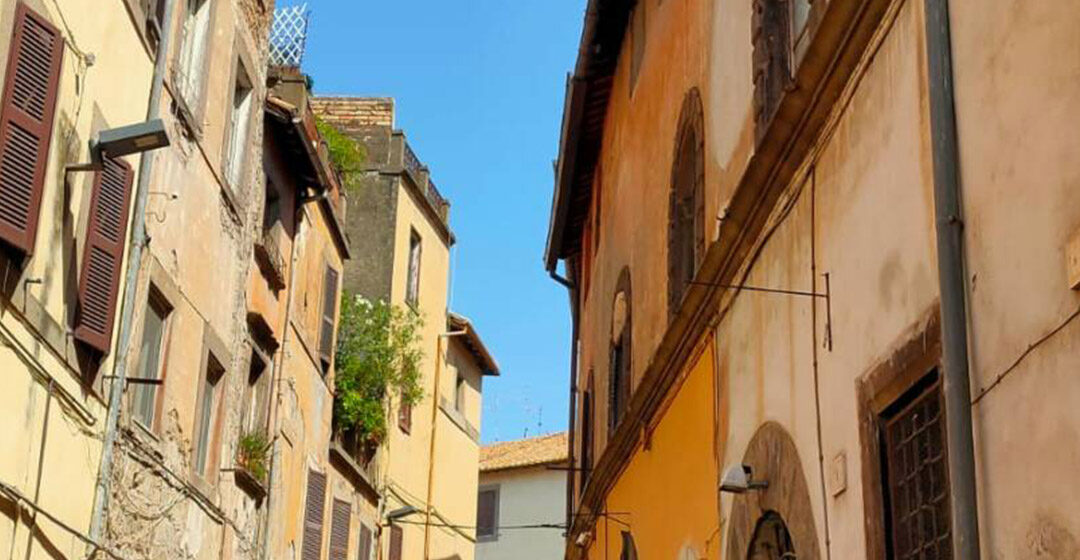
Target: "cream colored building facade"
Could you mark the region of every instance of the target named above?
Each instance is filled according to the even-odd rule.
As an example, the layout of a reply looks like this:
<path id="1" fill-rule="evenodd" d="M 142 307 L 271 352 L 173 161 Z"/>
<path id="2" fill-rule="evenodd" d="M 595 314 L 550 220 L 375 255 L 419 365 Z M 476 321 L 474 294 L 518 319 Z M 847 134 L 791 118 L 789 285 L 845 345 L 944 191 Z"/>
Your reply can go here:
<path id="1" fill-rule="evenodd" d="M 565 262 L 578 334 L 572 461 L 576 468 L 566 557 L 716 558 L 1074 558 L 1080 555 L 1080 506 L 1073 474 L 1078 458 L 1077 375 L 1077 240 L 1080 224 L 1072 123 L 1080 113 L 1077 5 L 1049 0 L 973 2 L 935 0 L 693 1 L 590 2 L 579 62 L 569 89 L 548 257 L 549 270 Z M 630 527 L 612 524 L 606 512 L 629 512 Z M 753 489 L 733 475 L 744 465 L 752 471 Z"/>
<path id="2" fill-rule="evenodd" d="M 78 307 L 87 304 L 79 285 L 85 282 L 89 232 L 96 227 L 103 203 L 98 199 L 100 172 L 65 172 L 66 167 L 89 162 L 88 141 L 103 130 L 146 120 L 154 54 L 131 21 L 124 2 L 8 0 L 0 3 L 0 70 L 3 76 L 2 136 L 0 186 L 3 287 L 0 297 L 0 421 L 0 448 L 5 450 L 0 461 L 0 548 L 18 558 L 82 558 L 94 547 L 88 543 L 106 412 L 104 376 L 112 372 L 115 336 L 89 344 L 84 336 L 75 334 Z M 123 233 L 127 231 L 131 206 L 110 206 Z M 137 173 L 140 157 L 122 157 L 128 178 Z M 112 332 L 117 315 L 99 316 L 101 331 Z M 114 298 L 123 290 L 122 278 L 106 292 Z M 126 243 L 111 247 L 125 254 Z M 124 179 L 108 187 L 123 189 Z"/>
<path id="3" fill-rule="evenodd" d="M 368 169 L 350 188 L 350 209 L 345 223 L 357 255 L 345 268 L 345 293 L 388 302 L 417 313 L 424 321 L 420 342 L 425 357 L 422 366 L 423 399 L 412 408 L 403 408 L 396 397 L 391 404 L 392 420 L 388 436 L 365 470 L 368 483 L 376 488 L 379 517 L 368 521 L 377 533 L 381 559 L 473 559 L 475 538 L 470 528 L 475 518 L 475 496 L 483 377 L 498 374 L 498 367 L 469 320 L 448 311 L 450 258 L 455 239 L 449 227 L 449 202 L 439 193 L 430 174 L 406 142 L 403 132 L 394 129 L 394 107 L 391 99 L 326 97 L 314 100 L 316 114 L 366 147 Z M 417 512 L 388 522 L 385 515 L 411 507 Z M 342 478 L 355 477 L 354 469 L 342 468 Z"/>
<path id="4" fill-rule="evenodd" d="M 563 525 L 565 519 L 568 458 L 568 433 L 562 432 L 526 439 L 485 445 L 481 450 L 477 524 L 479 532 L 476 553 L 477 560 L 547 560 L 560 558 L 563 554 L 565 541 Z"/>

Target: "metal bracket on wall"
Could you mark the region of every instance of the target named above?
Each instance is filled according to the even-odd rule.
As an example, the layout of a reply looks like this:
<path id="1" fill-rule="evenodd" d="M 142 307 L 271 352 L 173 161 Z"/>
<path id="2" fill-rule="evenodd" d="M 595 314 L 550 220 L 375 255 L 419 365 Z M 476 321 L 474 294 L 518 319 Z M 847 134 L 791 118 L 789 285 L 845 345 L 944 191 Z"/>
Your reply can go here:
<path id="1" fill-rule="evenodd" d="M 824 347 L 831 353 L 833 346 L 831 306 L 831 286 L 829 273 L 822 273 L 826 287 L 824 292 L 795 290 L 751 286 L 743 284 L 726 284 L 692 281 L 687 283 L 691 285 L 714 287 L 734 290 L 801 297 L 806 297 L 824 300 L 826 305 L 826 318 Z"/>

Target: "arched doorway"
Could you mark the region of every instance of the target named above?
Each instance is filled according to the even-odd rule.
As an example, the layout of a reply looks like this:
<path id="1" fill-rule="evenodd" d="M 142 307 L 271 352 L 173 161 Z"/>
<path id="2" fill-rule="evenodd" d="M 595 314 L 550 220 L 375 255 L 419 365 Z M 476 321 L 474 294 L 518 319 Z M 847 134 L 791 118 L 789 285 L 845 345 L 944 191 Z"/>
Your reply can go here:
<path id="1" fill-rule="evenodd" d="M 777 512 L 769 511 L 764 514 L 757 524 L 750 545 L 747 556 L 747 560 L 796 560 L 797 557 L 791 535 L 781 516 Z"/>

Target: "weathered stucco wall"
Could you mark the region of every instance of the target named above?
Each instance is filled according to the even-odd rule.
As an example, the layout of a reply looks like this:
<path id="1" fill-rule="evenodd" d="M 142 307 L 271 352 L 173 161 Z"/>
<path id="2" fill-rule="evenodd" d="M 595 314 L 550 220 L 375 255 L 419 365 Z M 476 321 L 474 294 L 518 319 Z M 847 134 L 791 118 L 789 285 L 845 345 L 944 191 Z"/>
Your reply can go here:
<path id="1" fill-rule="evenodd" d="M 23 4 L 58 28 L 65 41 L 53 127 L 34 253 L 20 264 L 9 258 L 6 247 L 0 265 L 4 279 L 0 301 L 0 393 L 6 397 L 0 409 L 0 448 L 5 450 L 0 461 L 0 548 L 19 558 L 83 557 L 86 543 L 15 501 L 8 488 L 22 495 L 84 536 L 89 530 L 106 411 L 102 397 L 101 375 L 112 371 L 115 348 L 99 359 L 93 357 L 70 336 L 77 300 L 93 175 L 89 173 L 64 174 L 63 167 L 88 161 L 87 141 L 100 130 L 144 120 L 149 96 L 152 62 L 122 4 L 114 2 L 102 7 L 92 2 L 65 0 L 57 2 L 26 0 Z M 0 78 L 6 75 L 17 1 L 0 4 Z M 97 53 L 96 63 L 89 67 L 83 53 Z M 124 158 L 137 170 L 139 157 Z"/>
<path id="2" fill-rule="evenodd" d="M 1080 422 L 1075 413 L 1079 383 L 1080 329 L 1075 321 L 1080 295 L 1067 286 L 1066 247 L 1080 229 L 1080 170 L 1075 153 L 1078 131 L 1072 124 L 1080 117 L 1080 39 L 1075 32 L 1080 13 L 1074 3 L 1011 0 L 979 6 L 953 1 L 951 13 L 966 243 L 974 408 L 983 552 L 1018 558 L 1071 558 L 1080 555 L 1080 491 L 1072 481 L 1080 458 Z"/>

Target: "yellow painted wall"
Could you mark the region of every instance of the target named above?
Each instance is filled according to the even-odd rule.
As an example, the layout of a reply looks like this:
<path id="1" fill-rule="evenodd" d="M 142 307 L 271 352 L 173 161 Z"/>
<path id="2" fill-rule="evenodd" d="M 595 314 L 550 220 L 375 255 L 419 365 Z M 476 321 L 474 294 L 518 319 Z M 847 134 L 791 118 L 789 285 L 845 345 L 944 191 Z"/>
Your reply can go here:
<path id="1" fill-rule="evenodd" d="M 589 548 L 589 559 L 619 558 L 623 531 L 629 531 L 634 537 L 639 559 L 719 558 L 718 547 L 720 543 L 715 493 L 717 469 L 713 451 L 713 415 L 714 354 L 710 336 L 705 342 L 703 350 L 686 373 L 681 384 L 670 395 L 670 403 L 638 448 L 608 496 L 605 506 L 612 515 L 598 520 L 594 527 L 595 540 Z M 692 556 L 682 556 L 686 551 L 694 551 Z"/>
<path id="2" fill-rule="evenodd" d="M 74 347 L 65 332 L 73 309 L 93 174 L 70 174 L 70 187 L 65 195 L 62 167 L 88 161 L 87 140 L 101 129 L 144 121 L 149 95 L 152 63 L 121 1 L 102 4 L 93 0 L 62 0 L 55 2 L 24 0 L 28 7 L 54 24 L 69 43 L 65 46 L 35 251 L 26 261 L 19 287 L 0 312 L 0 392 L 4 397 L 0 412 L 0 482 L 35 500 L 41 507 L 82 534 L 88 533 L 101 451 L 100 439 L 106 413 L 103 400 L 84 386 Z M 0 549 L 22 558 L 83 557 L 86 544 L 39 515 L 38 534 L 30 538 L 28 509 L 20 519 L 12 500 L 0 493 Z M 16 1 L 0 3 L 0 77 L 6 72 Z M 97 55 L 96 63 L 88 69 L 74 46 Z M 98 372 L 112 372 L 112 351 L 101 361 Z M 45 436 L 48 383 L 54 383 Z M 139 157 L 125 158 L 137 171 Z"/>

